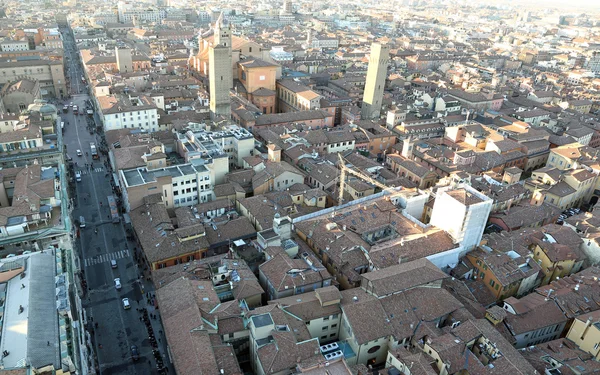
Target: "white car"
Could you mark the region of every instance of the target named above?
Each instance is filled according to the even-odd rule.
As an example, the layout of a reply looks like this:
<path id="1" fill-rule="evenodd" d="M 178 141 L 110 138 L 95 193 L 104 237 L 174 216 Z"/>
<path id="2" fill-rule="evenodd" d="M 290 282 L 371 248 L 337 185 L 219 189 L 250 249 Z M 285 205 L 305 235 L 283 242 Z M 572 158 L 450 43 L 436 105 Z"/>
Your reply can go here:
<path id="1" fill-rule="evenodd" d="M 114 279 L 115 287 L 118 291 L 119 290 L 122 288 L 120 280 L 120 278 L 116 278 Z"/>
<path id="2" fill-rule="evenodd" d="M 76 150 L 77 156 L 82 156 L 83 154 L 81 150 L 79 149 Z"/>
<path id="3" fill-rule="evenodd" d="M 122 300 L 123 306 L 125 310 L 130 309 L 131 306 L 128 298 L 123 298 Z"/>

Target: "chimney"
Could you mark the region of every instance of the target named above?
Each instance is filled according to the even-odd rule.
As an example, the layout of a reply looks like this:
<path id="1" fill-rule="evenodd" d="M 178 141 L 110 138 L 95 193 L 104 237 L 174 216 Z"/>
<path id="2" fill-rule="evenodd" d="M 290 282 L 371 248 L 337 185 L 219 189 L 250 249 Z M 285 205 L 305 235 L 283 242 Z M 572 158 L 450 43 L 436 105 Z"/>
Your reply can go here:
<path id="1" fill-rule="evenodd" d="M 584 340 L 584 338 L 592 322 L 592 318 L 590 315 L 587 320 L 585 324 L 585 326 L 580 338 L 582 340 Z"/>

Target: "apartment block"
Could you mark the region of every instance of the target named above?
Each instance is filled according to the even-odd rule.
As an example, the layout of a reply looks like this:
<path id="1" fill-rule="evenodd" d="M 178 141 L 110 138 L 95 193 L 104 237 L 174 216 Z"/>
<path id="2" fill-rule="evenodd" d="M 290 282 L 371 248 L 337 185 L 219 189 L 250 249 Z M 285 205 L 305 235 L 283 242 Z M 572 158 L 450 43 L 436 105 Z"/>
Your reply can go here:
<path id="1" fill-rule="evenodd" d="M 148 132 L 155 132 L 161 130 L 167 130 L 163 127 L 161 128 L 158 123 L 158 117 L 157 106 L 151 98 L 142 95 L 138 96 L 133 96 L 120 94 L 116 95 L 96 96 L 99 111 L 105 131 L 121 129 L 139 129 Z"/>
<path id="2" fill-rule="evenodd" d="M 127 211 L 134 210 L 139 207 L 143 206 L 145 197 L 154 194 L 159 194 L 162 201 L 166 207 L 170 209 L 182 206 L 189 206 L 214 200 L 214 194 L 212 190 L 215 183 L 214 175 L 203 163 L 204 159 L 196 159 L 189 163 L 160 168 L 150 169 L 146 167 L 140 167 L 128 170 L 120 170 L 119 173 L 125 205 Z"/>
<path id="3" fill-rule="evenodd" d="M 177 148 L 179 155 L 183 157 L 186 162 L 205 156 L 214 150 L 219 150 L 227 155 L 229 162 L 229 166 L 244 167 L 244 158 L 252 156 L 255 145 L 255 140 L 251 133 L 246 130 L 235 125 L 231 125 L 217 131 L 211 131 L 191 129 L 187 130 L 184 134 L 178 134 L 177 139 Z M 219 176 L 224 175 L 229 169 L 225 171 L 218 171 Z M 222 177 L 218 177 L 218 183 L 222 182 Z"/>

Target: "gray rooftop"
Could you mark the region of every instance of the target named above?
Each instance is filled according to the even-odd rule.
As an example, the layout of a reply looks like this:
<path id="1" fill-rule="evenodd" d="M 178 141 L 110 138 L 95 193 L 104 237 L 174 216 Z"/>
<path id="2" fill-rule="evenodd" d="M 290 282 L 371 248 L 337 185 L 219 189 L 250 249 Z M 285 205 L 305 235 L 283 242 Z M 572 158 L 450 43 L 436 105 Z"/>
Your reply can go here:
<path id="1" fill-rule="evenodd" d="M 2 363 L 6 368 L 23 367 L 28 363 L 35 368 L 40 368 L 50 364 L 56 368 L 60 368 L 60 350 L 58 320 L 58 315 L 56 301 L 55 278 L 56 271 L 55 258 L 53 252 L 45 251 L 9 260 L 10 265 L 5 266 L 9 268 L 21 262 L 25 263 L 24 277 L 16 276 L 5 283 L 6 296 L 3 319 L 2 334 L 0 341 L 0 351 L 9 351 L 9 355 L 3 358 Z M 20 306 L 24 310 L 19 313 Z"/>

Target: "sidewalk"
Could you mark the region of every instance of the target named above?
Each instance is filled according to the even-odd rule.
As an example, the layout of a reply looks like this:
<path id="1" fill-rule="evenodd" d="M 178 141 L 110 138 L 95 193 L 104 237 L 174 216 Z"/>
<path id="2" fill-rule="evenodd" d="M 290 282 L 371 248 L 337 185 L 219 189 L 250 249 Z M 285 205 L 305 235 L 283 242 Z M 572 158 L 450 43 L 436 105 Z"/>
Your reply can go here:
<path id="1" fill-rule="evenodd" d="M 167 373 L 175 374 L 175 370 L 170 360 L 167 349 L 167 342 L 162 325 L 159 308 L 155 308 L 155 291 L 154 284 L 147 279 L 150 278 L 150 271 L 148 270 L 144 271 L 140 266 L 139 261 L 135 261 L 136 257 L 140 252 L 140 248 L 136 242 L 134 241 L 127 240 L 128 246 L 134 260 L 136 269 L 138 273 L 138 277 L 141 277 L 139 284 L 143 295 L 138 308 L 144 308 L 148 311 L 148 315 L 151 316 L 156 315 L 155 319 L 150 318 L 150 323 L 158 345 L 158 350 L 163 360 L 163 364 L 167 369 Z M 154 366 L 157 363 L 153 361 Z"/>

